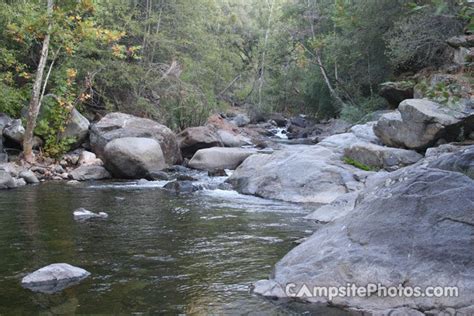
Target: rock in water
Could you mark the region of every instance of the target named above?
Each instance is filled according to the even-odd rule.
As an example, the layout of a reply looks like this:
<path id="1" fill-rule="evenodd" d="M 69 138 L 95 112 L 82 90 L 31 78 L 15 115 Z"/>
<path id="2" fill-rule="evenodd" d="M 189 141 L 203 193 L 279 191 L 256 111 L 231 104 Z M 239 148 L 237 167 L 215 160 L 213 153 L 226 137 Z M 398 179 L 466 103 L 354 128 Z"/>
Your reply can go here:
<path id="1" fill-rule="evenodd" d="M 10 174 L 11 173 L 1 170 L 0 171 L 0 189 L 9 189 L 16 188 L 17 186 L 15 181 Z"/>
<path id="2" fill-rule="evenodd" d="M 98 165 L 83 165 L 78 168 L 70 172 L 70 176 L 71 176 L 73 180 L 82 181 L 100 180 L 112 178 L 109 172 L 103 167 Z"/>
<path id="3" fill-rule="evenodd" d="M 235 148 L 223 148 L 213 147 L 215 148 L 202 149 L 197 152 L 189 162 L 189 167 L 196 169 L 202 170 L 229 169 L 233 170 L 237 168 L 242 162 L 250 156 L 256 153 L 256 151 L 251 149 Z"/>
<path id="4" fill-rule="evenodd" d="M 83 208 L 79 208 L 73 212 L 74 218 L 76 220 L 82 221 L 94 218 L 108 218 L 108 214 L 104 212 L 95 213 L 90 211 Z"/>
<path id="5" fill-rule="evenodd" d="M 111 172 L 114 177 L 118 178 L 135 179 L 148 178 L 151 172 L 162 170 L 167 167 L 162 151 L 158 142 L 150 138 L 140 138 L 131 137 L 125 138 L 115 139 L 108 143 L 104 151 L 104 161 L 106 169 Z"/>
<path id="6" fill-rule="evenodd" d="M 371 284 L 380 284 L 387 287 L 399 285 L 424 288 L 431 286 L 459 287 L 459 297 L 380 297 L 373 295 L 366 297 L 332 297 L 331 304 L 362 309 L 369 311 L 380 311 L 403 306 L 418 310 L 444 309 L 450 307 L 457 309 L 474 305 L 474 255 L 473 246 L 474 224 L 474 180 L 460 173 L 417 166 L 413 166 L 396 171 L 373 187 L 363 191 L 354 210 L 317 231 L 310 239 L 288 253 L 276 266 L 272 280 L 257 283 L 256 292 L 265 295 L 285 297 L 284 292 L 286 284 L 295 283 L 298 290 L 304 284 L 311 289 L 315 286 L 345 286 L 349 283 L 364 286 Z M 301 299 L 314 303 L 318 302 L 329 303 L 327 297 L 307 297 Z"/>
<path id="7" fill-rule="evenodd" d="M 23 179 L 29 184 L 36 184 L 40 182 L 36 176 L 32 171 L 28 170 L 20 172 L 19 177 Z"/>
<path id="8" fill-rule="evenodd" d="M 330 148 L 317 145 L 313 146 L 291 146 L 270 155 L 266 154 L 256 154 L 247 158 L 228 180 L 238 192 L 245 194 L 256 195 L 261 197 L 299 203 L 331 203 L 339 196 L 348 192 L 361 189 L 364 185 L 360 180 L 366 177 L 367 172 L 341 162 L 341 155 L 332 149 L 341 144 L 338 140 L 342 137 L 342 145 L 346 143 L 345 133 L 329 137 L 327 143 Z"/>
<path id="9" fill-rule="evenodd" d="M 170 165 L 180 163 L 182 159 L 176 135 L 167 127 L 149 119 L 145 119 L 122 113 L 109 113 L 97 123 L 92 126 L 90 132 L 90 141 L 92 149 L 99 157 L 103 156 L 104 150 L 107 143 L 115 139 L 120 138 L 132 137 L 147 138 L 153 139 L 157 141 L 161 147 L 166 163 Z"/>
<path id="10" fill-rule="evenodd" d="M 193 184 L 191 181 L 173 181 L 168 183 L 163 187 L 168 191 L 177 194 L 189 194 L 194 192 L 198 190 Z"/>
<path id="11" fill-rule="evenodd" d="M 48 294 L 52 294 L 63 290 L 69 287 L 77 284 L 89 276 L 89 272 L 81 268 L 75 267 L 71 265 L 63 263 L 57 263 L 39 269 L 23 278 L 21 282 L 22 286 L 35 292 L 39 292 Z"/>

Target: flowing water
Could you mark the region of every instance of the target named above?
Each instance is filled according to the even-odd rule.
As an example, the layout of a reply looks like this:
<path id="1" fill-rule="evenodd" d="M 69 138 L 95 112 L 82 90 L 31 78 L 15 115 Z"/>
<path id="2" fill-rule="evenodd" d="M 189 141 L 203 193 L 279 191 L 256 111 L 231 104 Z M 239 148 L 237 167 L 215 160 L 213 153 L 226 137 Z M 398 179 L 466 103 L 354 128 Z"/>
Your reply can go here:
<path id="1" fill-rule="evenodd" d="M 160 183 L 139 186 L 132 183 L 97 183 L 72 186 L 61 183 L 49 183 L 7 191 L 0 191 L 0 315 L 93 313 L 181 314 L 199 315 L 203 314 L 226 315 L 238 314 L 273 315 L 300 314 L 308 308 L 303 305 L 284 306 L 249 293 L 249 285 L 255 281 L 269 276 L 275 263 L 293 247 L 295 241 L 312 233 L 317 227 L 301 218 L 310 211 L 301 206 L 240 195 L 232 191 L 202 191 L 186 196 L 177 196 L 163 190 Z M 47 264 L 63 262 L 87 269 L 92 275 L 80 284 L 56 294 L 34 293 L 20 286 L 21 277 Z M 75 222 L 71 212 L 80 206 L 95 212 L 103 211 L 109 214 L 109 219 L 84 222 Z M 342 315 L 341 311 L 325 308 L 305 314 Z"/>

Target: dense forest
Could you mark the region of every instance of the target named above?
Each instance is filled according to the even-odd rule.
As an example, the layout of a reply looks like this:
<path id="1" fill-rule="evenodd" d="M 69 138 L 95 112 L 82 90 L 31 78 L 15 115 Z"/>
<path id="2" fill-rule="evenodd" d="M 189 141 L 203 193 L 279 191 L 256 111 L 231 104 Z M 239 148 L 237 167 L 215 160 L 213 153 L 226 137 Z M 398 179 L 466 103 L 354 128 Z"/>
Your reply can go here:
<path id="1" fill-rule="evenodd" d="M 367 113 L 387 107 L 386 101 L 379 96 L 380 83 L 396 79 L 400 80 L 428 67 L 440 67 L 446 59 L 446 39 L 472 28 L 472 10 L 466 1 L 421 0 L 417 1 L 399 0 L 197 0 L 137 0 L 131 1 L 109 0 L 59 0 L 51 1 L 1 0 L 0 5 L 0 82 L 0 111 L 15 117 L 26 117 L 27 108 L 34 103 L 41 108 L 34 132 L 46 139 L 45 150 L 54 153 L 66 151 L 68 140 L 58 138 L 72 109 L 76 108 L 91 119 L 112 111 L 118 111 L 154 119 L 177 131 L 202 124 L 212 112 L 223 111 L 230 106 L 243 107 L 254 120 L 270 112 L 305 113 L 319 119 L 339 117 L 356 122 Z"/>

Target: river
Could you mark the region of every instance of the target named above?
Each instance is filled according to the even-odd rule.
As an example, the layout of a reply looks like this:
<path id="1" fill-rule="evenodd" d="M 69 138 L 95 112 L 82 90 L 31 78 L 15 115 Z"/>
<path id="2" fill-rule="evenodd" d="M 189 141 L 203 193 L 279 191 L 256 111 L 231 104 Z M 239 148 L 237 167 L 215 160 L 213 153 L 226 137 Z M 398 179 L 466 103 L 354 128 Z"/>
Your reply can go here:
<path id="1" fill-rule="evenodd" d="M 300 205 L 271 201 L 249 196 L 244 196 L 232 191 L 206 190 L 189 195 L 174 195 L 162 189 L 163 183 L 158 182 L 141 185 L 124 182 L 100 182 L 73 186 L 62 183 L 48 183 L 7 191 L 0 191 L 0 315 L 11 315 L 44 313 L 51 314 L 131 313 L 144 314 L 222 314 L 285 315 L 298 314 L 345 315 L 342 311 L 322 307 L 309 312 L 307 306 L 298 304 L 282 305 L 249 293 L 249 285 L 255 281 L 269 276 L 275 263 L 293 247 L 296 240 L 308 236 L 317 228 L 316 224 L 301 219 L 310 209 Z M 47 264 L 63 262 L 87 269 L 92 275 L 80 284 L 53 295 L 34 293 L 21 287 L 20 280 L 25 275 Z M 80 206 L 96 212 L 103 211 L 109 214 L 109 219 L 84 222 L 73 221 L 72 211 Z"/>

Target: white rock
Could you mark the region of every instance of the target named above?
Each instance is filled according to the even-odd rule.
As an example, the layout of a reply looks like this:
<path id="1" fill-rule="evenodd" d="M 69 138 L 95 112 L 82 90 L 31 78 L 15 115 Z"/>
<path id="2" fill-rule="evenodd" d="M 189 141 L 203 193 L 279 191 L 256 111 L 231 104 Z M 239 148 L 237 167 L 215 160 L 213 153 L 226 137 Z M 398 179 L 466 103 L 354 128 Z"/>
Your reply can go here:
<path id="1" fill-rule="evenodd" d="M 49 293 L 47 294 L 55 293 L 78 283 L 90 275 L 89 271 L 64 263 L 59 263 L 55 264 L 52 264 L 35 271 L 23 278 L 21 282 L 22 286 L 36 292 Z"/>

